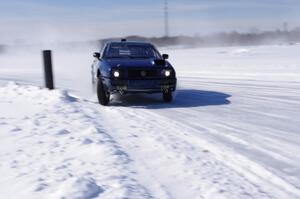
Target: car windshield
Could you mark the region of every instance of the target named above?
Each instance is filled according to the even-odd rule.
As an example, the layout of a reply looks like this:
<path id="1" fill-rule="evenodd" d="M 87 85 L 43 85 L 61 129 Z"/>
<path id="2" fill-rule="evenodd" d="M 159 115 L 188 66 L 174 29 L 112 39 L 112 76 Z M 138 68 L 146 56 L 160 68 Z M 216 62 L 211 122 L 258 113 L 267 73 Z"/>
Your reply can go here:
<path id="1" fill-rule="evenodd" d="M 144 59 L 151 58 L 160 58 L 160 55 L 154 47 L 150 45 L 127 44 L 111 44 L 106 51 L 104 57 L 107 58 L 146 58 Z"/>

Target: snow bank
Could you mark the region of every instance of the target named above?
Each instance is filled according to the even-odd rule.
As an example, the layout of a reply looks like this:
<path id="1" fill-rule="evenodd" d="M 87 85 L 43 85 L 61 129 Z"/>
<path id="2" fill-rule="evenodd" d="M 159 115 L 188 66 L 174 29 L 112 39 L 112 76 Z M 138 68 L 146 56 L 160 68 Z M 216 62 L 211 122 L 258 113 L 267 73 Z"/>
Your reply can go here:
<path id="1" fill-rule="evenodd" d="M 84 103 L 70 96 L 67 92 L 57 90 L 51 91 L 32 86 L 19 85 L 15 83 L 10 83 L 0 89 L 0 177 L 0 192 L 2 198 L 64 198 L 77 199 L 99 198 L 120 198 L 143 195 L 145 191 L 134 179 L 130 178 L 128 167 L 129 159 L 127 155 L 105 131 L 101 122 L 101 115 L 91 116 L 96 110 L 82 107 Z"/>

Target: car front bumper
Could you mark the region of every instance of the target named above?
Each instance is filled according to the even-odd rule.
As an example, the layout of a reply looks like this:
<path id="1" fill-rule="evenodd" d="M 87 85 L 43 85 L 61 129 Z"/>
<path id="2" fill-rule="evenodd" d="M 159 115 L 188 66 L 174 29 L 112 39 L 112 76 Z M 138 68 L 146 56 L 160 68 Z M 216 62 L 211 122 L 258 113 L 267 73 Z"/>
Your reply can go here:
<path id="1" fill-rule="evenodd" d="M 176 89 L 177 78 L 163 79 L 136 79 L 132 80 L 124 79 L 113 79 L 105 78 L 104 80 L 104 84 L 106 85 L 108 90 L 112 93 L 116 92 L 127 93 L 155 93 L 167 91 L 175 91 Z"/>

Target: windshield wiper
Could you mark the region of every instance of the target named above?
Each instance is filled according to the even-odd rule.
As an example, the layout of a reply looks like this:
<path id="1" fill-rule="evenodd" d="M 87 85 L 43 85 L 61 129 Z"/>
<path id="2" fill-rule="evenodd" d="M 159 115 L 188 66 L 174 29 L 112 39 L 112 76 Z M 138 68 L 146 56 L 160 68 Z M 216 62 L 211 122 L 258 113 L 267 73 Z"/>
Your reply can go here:
<path id="1" fill-rule="evenodd" d="M 138 58 L 149 59 L 151 57 L 143 56 L 132 56 L 132 58 Z"/>
<path id="2" fill-rule="evenodd" d="M 124 55 L 120 56 L 108 56 L 105 58 L 132 58 L 133 59 L 137 58 L 148 59 L 152 57 L 141 56 L 137 56 L 127 55 Z"/>
<path id="3" fill-rule="evenodd" d="M 104 58 L 120 58 L 122 57 L 116 56 L 107 56 Z"/>

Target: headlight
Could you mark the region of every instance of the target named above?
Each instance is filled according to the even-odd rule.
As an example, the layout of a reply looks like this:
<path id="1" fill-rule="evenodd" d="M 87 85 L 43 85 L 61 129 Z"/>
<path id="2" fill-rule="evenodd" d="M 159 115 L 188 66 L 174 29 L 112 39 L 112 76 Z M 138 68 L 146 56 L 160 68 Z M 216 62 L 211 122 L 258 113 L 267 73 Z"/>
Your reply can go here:
<path id="1" fill-rule="evenodd" d="M 114 77 L 119 77 L 120 75 L 119 71 L 114 71 L 113 74 Z"/>
<path id="2" fill-rule="evenodd" d="M 165 70 L 164 74 L 167 78 L 168 77 L 171 75 L 171 71 L 169 70 Z"/>

